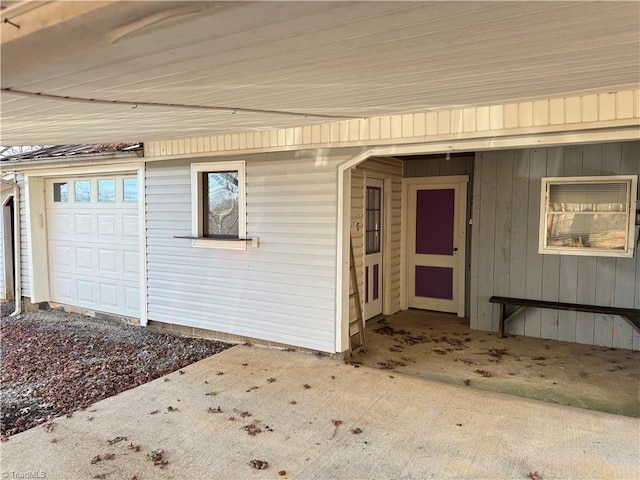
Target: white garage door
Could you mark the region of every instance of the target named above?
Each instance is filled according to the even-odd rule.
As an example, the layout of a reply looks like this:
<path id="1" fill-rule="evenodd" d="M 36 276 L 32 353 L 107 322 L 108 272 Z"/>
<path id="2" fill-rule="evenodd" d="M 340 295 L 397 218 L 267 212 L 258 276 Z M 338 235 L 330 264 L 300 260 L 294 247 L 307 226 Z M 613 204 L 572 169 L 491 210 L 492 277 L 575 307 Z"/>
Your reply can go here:
<path id="1" fill-rule="evenodd" d="M 139 317 L 140 297 L 138 230 L 138 189 L 136 176 L 59 179 L 46 181 L 47 231 L 51 299 L 55 302 L 82 307 L 98 311 L 134 317 Z"/>

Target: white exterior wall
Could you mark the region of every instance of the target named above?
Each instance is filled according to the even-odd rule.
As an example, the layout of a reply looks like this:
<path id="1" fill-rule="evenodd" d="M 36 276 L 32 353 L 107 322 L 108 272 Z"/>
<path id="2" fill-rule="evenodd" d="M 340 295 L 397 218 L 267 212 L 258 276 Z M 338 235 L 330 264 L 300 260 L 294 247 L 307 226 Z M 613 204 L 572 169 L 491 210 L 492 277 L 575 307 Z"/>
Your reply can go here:
<path id="1" fill-rule="evenodd" d="M 148 288 L 148 319 L 255 338 L 328 352 L 335 352 L 336 227 L 337 205 L 337 165 L 356 154 L 352 149 L 338 153 L 312 151 L 219 158 L 220 161 L 246 160 L 247 237 L 259 237 L 259 248 L 253 248 L 249 242 L 246 251 L 192 247 L 190 239 L 178 239 L 173 236 L 191 236 L 191 205 L 190 166 L 192 162 L 212 161 L 210 158 L 148 163 L 146 171 L 146 209 Z"/>
<path id="2" fill-rule="evenodd" d="M 30 267 L 30 263 L 28 245 L 29 236 L 30 234 L 27 219 L 27 205 L 26 192 L 24 186 L 24 177 L 22 174 L 18 174 L 16 179 L 19 186 L 20 232 L 20 236 L 21 280 L 22 290 L 21 295 L 28 298 L 31 294 Z"/>
<path id="3" fill-rule="evenodd" d="M 0 299 L 2 300 L 6 299 L 6 290 L 4 270 L 4 257 L 5 237 L 7 232 L 4 231 L 4 204 L 9 196 L 8 194 L 2 194 L 0 197 L 0 261 Z"/>
<path id="4" fill-rule="evenodd" d="M 615 143 L 478 153 L 475 163 L 473 209 L 471 308 L 470 328 L 491 331 L 498 331 L 499 306 L 488 301 L 492 295 L 640 309 L 640 252 L 636 251 L 634 258 L 542 255 L 538 253 L 541 177 L 558 176 L 640 174 L 640 142 Z M 618 316 L 588 313 L 529 308 L 508 324 L 508 331 L 514 334 L 610 347 L 640 350 L 640 334 Z"/>

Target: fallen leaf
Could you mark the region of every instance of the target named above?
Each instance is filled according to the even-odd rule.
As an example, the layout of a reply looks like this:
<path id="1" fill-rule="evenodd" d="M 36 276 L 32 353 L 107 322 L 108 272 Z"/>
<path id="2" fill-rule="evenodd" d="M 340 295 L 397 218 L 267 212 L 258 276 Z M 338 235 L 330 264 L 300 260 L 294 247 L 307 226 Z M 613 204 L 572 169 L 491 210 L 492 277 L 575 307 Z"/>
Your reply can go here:
<path id="1" fill-rule="evenodd" d="M 268 468 L 268 462 L 266 461 L 254 459 L 247 463 L 251 466 L 256 469 L 264 469 Z"/>
<path id="2" fill-rule="evenodd" d="M 212 396 L 212 397 L 217 395 L 219 393 L 215 391 L 211 391 L 205 394 L 207 396 Z"/>
<path id="3" fill-rule="evenodd" d="M 91 464 L 95 464 L 101 461 L 102 459 L 103 458 L 99 455 L 97 455 L 93 457 L 91 461 Z"/>
<path id="4" fill-rule="evenodd" d="M 107 440 L 108 445 L 112 445 L 119 442 L 128 440 L 127 439 L 127 437 L 123 436 L 118 436 L 111 440 Z"/>
<path id="5" fill-rule="evenodd" d="M 149 413 L 152 415 L 157 414 L 161 412 L 158 410 L 153 410 L 153 411 Z"/>
<path id="6" fill-rule="evenodd" d="M 536 470 L 535 472 L 527 474 L 527 477 L 531 479 L 532 480 L 542 480 L 543 478 Z"/>
<path id="7" fill-rule="evenodd" d="M 179 374 L 181 375 L 185 374 L 185 371 L 181 370 L 179 370 Z"/>
<path id="8" fill-rule="evenodd" d="M 363 432 L 362 429 L 361 429 L 357 427 L 357 428 L 352 429 L 351 432 L 354 434 L 359 434 Z"/>
<path id="9" fill-rule="evenodd" d="M 308 384 L 304 384 L 303 386 L 305 389 L 309 389 L 312 387 Z"/>
<path id="10" fill-rule="evenodd" d="M 168 406 L 167 409 L 168 413 L 169 412 L 179 411 L 178 408 L 175 408 L 171 406 Z"/>
<path id="11" fill-rule="evenodd" d="M 115 459 L 115 454 L 113 453 L 106 453 L 103 458 L 105 460 L 111 460 Z"/>
<path id="12" fill-rule="evenodd" d="M 209 407 L 207 411 L 210 413 L 222 413 L 222 410 L 220 406 L 219 406 L 215 408 L 211 407 Z"/>
<path id="13" fill-rule="evenodd" d="M 284 470 L 282 470 L 278 472 L 278 475 L 283 476 L 284 476 L 288 473 Z"/>
<path id="14" fill-rule="evenodd" d="M 251 424 L 246 425 L 242 427 L 249 435 L 254 436 L 262 432 L 262 431 L 259 426 L 257 426 L 256 422 L 252 422 Z"/>
<path id="15" fill-rule="evenodd" d="M 268 383 L 272 383 L 276 381 L 276 378 L 268 378 L 267 381 Z"/>

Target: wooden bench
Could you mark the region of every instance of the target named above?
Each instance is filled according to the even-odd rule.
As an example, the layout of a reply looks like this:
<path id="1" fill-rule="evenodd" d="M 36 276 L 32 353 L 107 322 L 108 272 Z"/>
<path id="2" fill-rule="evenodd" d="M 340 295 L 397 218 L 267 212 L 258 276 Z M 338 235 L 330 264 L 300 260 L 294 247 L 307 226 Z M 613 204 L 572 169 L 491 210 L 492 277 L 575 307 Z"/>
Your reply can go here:
<path id="1" fill-rule="evenodd" d="M 548 301 L 496 296 L 492 296 L 488 302 L 500 304 L 499 336 L 502 338 L 504 335 L 505 325 L 528 307 L 562 310 L 597 313 L 620 316 L 625 320 L 636 330 L 640 332 L 640 309 L 611 307 Z M 516 308 L 510 313 L 507 312 L 507 306 L 515 306 Z"/>

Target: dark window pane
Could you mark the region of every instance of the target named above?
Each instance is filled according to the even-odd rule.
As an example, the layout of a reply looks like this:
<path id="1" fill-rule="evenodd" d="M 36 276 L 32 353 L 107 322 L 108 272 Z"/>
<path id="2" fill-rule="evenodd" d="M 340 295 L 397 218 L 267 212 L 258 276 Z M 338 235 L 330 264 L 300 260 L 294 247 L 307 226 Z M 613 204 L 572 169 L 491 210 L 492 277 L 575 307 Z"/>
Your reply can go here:
<path id="1" fill-rule="evenodd" d="M 138 199 L 138 182 L 137 178 L 125 178 L 123 182 L 124 198 L 124 202 L 136 202 Z"/>
<path id="2" fill-rule="evenodd" d="M 53 186 L 54 202 L 68 202 L 68 185 L 65 181 L 64 183 L 54 183 Z"/>
<path id="3" fill-rule="evenodd" d="M 204 223 L 204 236 L 209 237 L 238 237 L 239 232 L 238 215 L 238 171 L 231 172 L 208 172 L 203 174 L 203 181 L 205 214 Z"/>
<path id="4" fill-rule="evenodd" d="M 380 237 L 381 225 L 381 189 L 378 187 L 367 187 L 366 192 L 366 202 L 365 229 L 366 233 L 365 238 L 365 249 L 367 254 L 377 253 L 381 251 Z"/>

